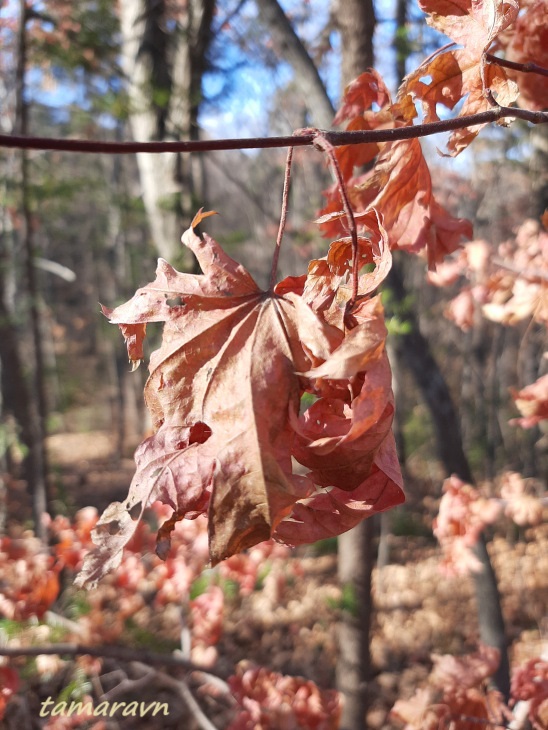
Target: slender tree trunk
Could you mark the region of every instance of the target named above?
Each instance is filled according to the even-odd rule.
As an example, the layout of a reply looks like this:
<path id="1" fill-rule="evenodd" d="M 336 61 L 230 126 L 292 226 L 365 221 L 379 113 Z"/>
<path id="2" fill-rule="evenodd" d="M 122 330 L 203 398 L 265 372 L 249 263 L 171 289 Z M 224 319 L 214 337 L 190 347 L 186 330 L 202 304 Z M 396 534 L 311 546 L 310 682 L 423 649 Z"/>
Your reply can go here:
<path id="1" fill-rule="evenodd" d="M 374 65 L 374 54 L 373 41 L 376 24 L 376 20 L 373 0 L 336 0 L 332 14 L 337 24 L 341 39 L 341 82 L 343 88 L 354 78 Z"/>
<path id="2" fill-rule="evenodd" d="M 336 671 L 338 690 L 344 694 L 344 706 L 341 729 L 358 730 L 366 727 L 366 715 L 371 699 L 369 687 L 371 659 L 370 654 L 370 632 L 373 609 L 371 590 L 371 580 L 374 561 L 374 532 L 372 520 L 366 520 L 357 527 L 339 537 L 338 542 L 339 550 L 338 575 L 344 594 L 350 597 L 349 604 L 344 607 L 344 616 L 338 627 L 339 653 Z"/>
<path id="3" fill-rule="evenodd" d="M 174 18 L 167 17 L 173 8 L 164 0 L 120 0 L 120 12 L 123 43 L 123 66 L 129 80 L 130 122 L 134 138 L 140 140 L 198 138 L 197 116 L 202 97 L 202 81 L 210 40 L 215 0 L 192 0 L 176 8 L 178 15 Z M 137 154 L 143 198 L 154 244 L 160 255 L 175 263 L 182 253 L 180 242 L 181 234 L 185 227 L 182 219 L 190 217 L 196 204 L 191 161 L 176 153 L 165 153 L 161 155 Z"/>
<path id="4" fill-rule="evenodd" d="M 33 515 L 36 534 L 44 540 L 45 534 L 42 518 L 48 507 L 47 472 L 47 462 L 45 444 L 47 408 L 45 386 L 45 373 L 39 305 L 39 291 L 35 263 L 35 250 L 32 214 L 29 196 L 29 171 L 28 154 L 26 150 L 21 150 L 21 201 L 23 225 L 22 237 L 24 256 L 24 267 L 29 307 L 29 316 L 31 328 L 34 360 L 32 378 L 31 396 L 28 401 L 28 411 L 29 467 L 27 471 L 32 499 Z M 19 0 L 20 20 L 16 77 L 16 111 L 15 128 L 18 134 L 24 136 L 28 135 L 28 105 L 25 98 L 26 88 L 27 44 L 27 12 L 25 0 Z"/>
<path id="5" fill-rule="evenodd" d="M 372 583 L 372 570 L 375 558 L 375 548 L 374 537 L 378 527 L 378 522 L 375 518 L 363 521 L 350 531 L 340 536 L 338 542 L 338 573 L 341 586 L 355 596 L 355 612 L 344 611 L 339 626 L 339 658 L 337 668 L 337 686 L 345 698 L 341 724 L 342 730 L 362 730 L 367 727 L 366 716 L 371 700 L 369 687 L 372 673 L 370 650 L 370 635 L 373 610 Z M 334 15 L 337 20 L 340 32 L 342 53 L 341 64 L 341 84 L 343 88 L 352 80 L 374 64 L 373 39 L 376 21 L 372 0 L 338 0 Z"/>
<path id="6" fill-rule="evenodd" d="M 428 341 L 420 331 L 417 318 L 413 310 L 407 306 L 406 317 L 409 332 L 396 337 L 396 352 L 403 365 L 409 368 L 417 386 L 429 410 L 434 426 L 438 455 L 447 475 L 455 474 L 467 483 L 473 483 L 473 476 L 463 446 L 458 415 L 445 379 L 431 352 Z M 496 576 L 488 554 L 483 534 L 474 549 L 482 565 L 482 571 L 473 575 L 481 642 L 498 649 L 502 653 L 499 668 L 493 679 L 496 687 L 507 698 L 509 694 L 509 665 L 503 615 Z M 403 309 L 407 294 L 401 273 L 396 262 L 388 278 L 388 283 L 395 301 Z"/>
<path id="7" fill-rule="evenodd" d="M 279 3 L 275 0 L 257 0 L 261 20 L 269 29 L 275 41 L 279 47 L 279 56 L 291 64 L 295 72 L 296 82 L 302 93 L 304 101 L 310 112 L 312 123 L 320 127 L 327 129 L 331 127 L 335 112 L 317 68 Z M 362 0 L 356 0 L 356 4 L 360 4 Z"/>
<path id="8" fill-rule="evenodd" d="M 471 482 L 473 478 L 467 458 L 464 451 L 460 429 L 460 422 L 444 377 L 437 363 L 432 355 L 428 341 L 421 332 L 416 314 L 409 304 L 408 294 L 398 261 L 394 262 L 386 283 L 398 308 L 400 316 L 405 316 L 408 332 L 394 337 L 394 347 L 396 355 L 401 365 L 410 371 L 421 394 L 428 408 L 433 422 L 437 449 L 440 460 L 449 474 L 456 473 L 466 482 Z"/>

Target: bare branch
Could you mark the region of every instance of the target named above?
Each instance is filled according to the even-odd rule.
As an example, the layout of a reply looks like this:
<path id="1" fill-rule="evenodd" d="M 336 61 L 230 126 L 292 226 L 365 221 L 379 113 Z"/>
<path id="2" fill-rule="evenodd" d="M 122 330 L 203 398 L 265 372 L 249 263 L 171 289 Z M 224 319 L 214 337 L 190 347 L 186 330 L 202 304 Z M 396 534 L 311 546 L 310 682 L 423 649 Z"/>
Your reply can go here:
<path id="1" fill-rule="evenodd" d="M 548 69 L 531 62 L 527 63 L 520 63 L 500 58 L 487 52 L 485 55 L 487 61 L 498 65 L 504 67 L 526 73 L 536 73 L 548 77 Z"/>
<path id="2" fill-rule="evenodd" d="M 300 136 L 289 136 L 208 140 L 161 142 L 115 142 L 8 135 L 0 135 L 0 147 L 39 150 L 53 150 L 86 153 L 123 154 L 176 152 L 187 153 L 228 150 L 278 148 L 312 146 L 317 135 L 311 133 Z M 535 124 L 548 123 L 548 113 L 532 111 L 524 109 L 497 106 L 487 111 L 442 121 L 397 128 L 360 131 L 322 131 L 323 137 L 334 146 L 364 143 L 389 142 L 423 137 L 463 128 L 487 124 L 503 119 L 520 119 Z"/>
<path id="3" fill-rule="evenodd" d="M 70 643 L 60 643 L 51 645 L 24 647 L 14 647 L 0 646 L 0 656 L 13 657 L 25 656 L 54 655 L 76 656 L 85 655 L 102 658 L 110 658 L 128 662 L 136 661 L 149 665 L 156 665 L 181 668 L 192 672 L 196 671 L 224 679 L 224 674 L 214 668 L 198 665 L 179 655 L 154 652 L 144 649 L 134 649 L 122 646 L 92 646 Z"/>

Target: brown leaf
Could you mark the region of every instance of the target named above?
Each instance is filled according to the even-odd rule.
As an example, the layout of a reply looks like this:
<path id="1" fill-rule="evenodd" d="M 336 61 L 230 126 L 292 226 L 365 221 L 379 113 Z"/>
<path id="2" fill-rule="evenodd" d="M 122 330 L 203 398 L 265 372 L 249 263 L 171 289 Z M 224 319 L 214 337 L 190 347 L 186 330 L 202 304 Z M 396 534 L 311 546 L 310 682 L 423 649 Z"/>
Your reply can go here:
<path id="1" fill-rule="evenodd" d="M 338 535 L 354 527 L 365 518 L 386 510 L 404 501 L 401 474 L 397 457 L 393 435 L 390 431 L 379 449 L 369 476 L 354 490 L 348 491 L 337 488 L 322 489 L 313 496 L 297 502 L 289 517 L 281 522 L 274 534 L 275 539 L 294 546 L 313 542 Z"/>
<path id="2" fill-rule="evenodd" d="M 158 498 L 188 517 L 209 509 L 210 555 L 214 563 L 267 538 L 296 501 L 311 491 L 311 481 L 292 474 L 291 449 L 293 434 L 288 415 L 298 412 L 301 389 L 297 372 L 307 371 L 324 361 L 341 339 L 341 333 L 325 324 L 297 294 L 288 291 L 285 296 L 261 291 L 247 272 L 223 252 L 216 242 L 206 236 L 200 240 L 190 228 L 182 239 L 197 257 L 205 275 L 182 274 L 160 259 L 155 281 L 137 292 L 133 299 L 110 313 L 111 321 L 120 323 L 124 333 L 149 322 L 164 321 L 163 346 L 152 355 L 145 397 L 157 433 L 142 444 L 136 455 L 137 471 L 126 502 L 111 504 L 97 524 L 94 537 L 100 549 L 87 559 L 78 582 L 92 585 L 103 573 L 120 563 L 122 549 L 130 539 L 144 508 Z"/>
<path id="3" fill-rule="evenodd" d="M 463 46 L 466 53 L 478 57 L 491 43 L 496 36 L 516 20 L 519 10 L 518 0 L 447 0 L 419 0 L 420 7 L 428 15 L 427 23 L 437 30 L 451 38 L 454 42 Z"/>
<path id="4" fill-rule="evenodd" d="M 439 121 L 436 105 L 441 104 L 452 110 L 464 97 L 464 103 L 458 116 L 466 116 L 489 110 L 491 105 L 484 92 L 484 85 L 492 91 L 499 104 L 507 106 L 514 102 L 520 94 L 517 85 L 508 79 L 505 70 L 497 65 L 488 64 L 484 66 L 481 54 L 477 56 L 470 55 L 464 48 L 444 52 L 423 63 L 419 68 L 407 77 L 400 91 L 400 99 L 407 95 L 422 102 L 425 123 Z M 450 155 L 455 156 L 470 144 L 485 125 L 476 126 L 456 130 L 451 134 L 447 147 Z"/>
<path id="5" fill-rule="evenodd" d="M 513 419 L 510 423 L 526 428 L 531 428 L 544 420 L 548 420 L 548 374 L 541 377 L 536 381 L 520 390 L 510 389 L 511 394 L 523 418 Z"/>
<path id="6" fill-rule="evenodd" d="M 459 247 L 462 237 L 472 237 L 472 227 L 469 221 L 452 217 L 436 200 L 433 194 L 431 176 L 418 139 L 395 142 L 387 146 L 379 158 L 374 173 L 360 188 L 360 193 L 365 192 L 368 202 L 372 191 L 376 197 L 365 206 L 377 209 L 382 216 L 383 224 L 387 231 L 392 248 L 403 248 L 416 251 L 426 248 L 429 268 L 434 268 L 436 263 L 443 260 L 446 255 Z"/>

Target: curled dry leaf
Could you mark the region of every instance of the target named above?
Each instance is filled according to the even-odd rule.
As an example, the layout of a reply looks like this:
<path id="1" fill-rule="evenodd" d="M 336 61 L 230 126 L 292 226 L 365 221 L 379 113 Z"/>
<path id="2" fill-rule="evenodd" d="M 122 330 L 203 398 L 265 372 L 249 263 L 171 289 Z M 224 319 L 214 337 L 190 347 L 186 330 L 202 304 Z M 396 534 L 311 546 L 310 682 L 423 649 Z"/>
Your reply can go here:
<path id="1" fill-rule="evenodd" d="M 356 222 L 367 230 L 370 226 L 372 210 L 381 218 L 385 236 L 391 249 L 400 248 L 416 252 L 426 248 L 429 266 L 432 270 L 447 255 L 458 248 L 463 237 L 472 237 L 472 228 L 469 221 L 453 217 L 439 204 L 434 195 L 431 176 L 418 139 L 363 145 L 360 160 L 362 165 L 376 156 L 376 163 L 373 171 L 357 178 L 352 177 L 357 158 L 350 156 L 346 147 L 337 148 L 336 153 L 347 184 L 349 198 L 354 207 Z M 347 130 L 362 129 L 391 128 L 411 125 L 416 114 L 413 97 L 417 90 L 402 91 L 396 104 L 391 103 L 387 90 L 379 86 L 374 74 L 366 71 L 347 88 L 349 99 L 344 99 L 338 117 L 339 122 L 345 121 Z M 333 187 L 326 193 L 327 203 L 318 222 L 327 236 L 342 236 L 347 235 L 345 214 L 341 209 L 338 189 Z M 362 107 L 372 101 L 371 86 L 378 88 L 378 98 L 372 100 L 383 107 L 375 112 Z M 365 92 L 360 96 L 359 91 L 362 86 Z"/>
<path id="2" fill-rule="evenodd" d="M 313 682 L 300 677 L 282 675 L 262 667 L 257 667 L 246 661 L 238 663 L 235 674 L 229 678 L 228 683 L 237 703 L 237 713 L 228 730 L 249 730 L 254 727 L 263 730 L 278 730 L 282 728 L 298 728 L 302 730 L 338 730 L 342 707 L 341 697 L 337 691 L 321 689 Z"/>
<path id="3" fill-rule="evenodd" d="M 466 48 L 446 51 L 425 62 L 415 71 L 406 78 L 403 91 L 422 103 L 424 122 L 434 122 L 440 119 L 437 110 L 437 104 L 441 104 L 452 110 L 465 97 L 459 116 L 473 115 L 491 109 L 491 104 L 484 92 L 484 88 L 490 89 L 499 104 L 507 107 L 518 98 L 519 90 L 515 82 L 508 79 L 505 69 L 497 65 L 488 65 L 484 67 L 481 62 L 482 56 L 473 57 Z M 474 126 L 456 130 L 452 133 L 447 144 L 448 154 L 455 157 L 472 142 L 485 125 Z"/>
<path id="4" fill-rule="evenodd" d="M 517 525 L 533 525 L 538 524 L 542 521 L 543 511 L 543 505 L 541 500 L 535 495 L 527 492 L 527 481 L 519 473 L 513 472 L 505 472 L 502 477 L 502 482 L 500 490 L 502 499 L 506 501 L 505 510 L 506 516 L 513 520 Z"/>
<path id="5" fill-rule="evenodd" d="M 490 91 L 499 105 L 508 106 L 519 97 L 519 89 L 515 82 L 508 77 L 507 70 L 495 64 L 488 64 L 485 53 L 502 32 L 515 22 L 519 11 L 518 0 L 487 0 L 481 3 L 474 0 L 420 0 L 419 5 L 427 14 L 427 23 L 449 37 L 454 43 L 463 46 L 459 49 L 449 48 L 430 57 L 405 79 L 399 92 L 399 98 L 422 102 L 426 123 L 439 120 L 436 107 L 439 102 L 451 110 L 464 98 L 459 116 L 475 114 L 491 109 L 491 102 L 486 91 Z M 447 145 L 449 155 L 456 156 L 472 142 L 484 125 L 455 130 L 451 135 Z"/>
<path id="6" fill-rule="evenodd" d="M 548 420 L 548 374 L 541 377 L 536 381 L 530 385 L 518 391 L 511 389 L 511 393 L 518 408 L 522 415 L 522 418 L 514 419 L 509 423 L 520 425 L 524 428 L 531 428 L 543 421 Z"/>
<path id="7" fill-rule="evenodd" d="M 292 511 L 323 487 L 358 494 L 337 500 L 333 512 L 342 516 L 338 524 L 331 523 L 332 534 L 338 534 L 365 517 L 402 501 L 401 474 L 389 479 L 376 459 L 389 433 L 393 411 L 389 368 L 384 349 L 385 330 L 380 300 L 359 300 L 348 313 L 345 298 L 339 326 L 330 323 L 314 295 L 306 301 L 307 281 L 293 278 L 266 292 L 259 289 L 247 271 L 230 257 L 207 235 L 200 239 L 190 227 L 182 241 L 194 252 L 204 273 L 200 275 L 181 273 L 160 259 L 155 281 L 139 290 L 130 301 L 107 313 L 111 322 L 119 324 L 127 341 L 130 358 L 142 358 L 142 342 L 148 322 L 164 322 L 162 346 L 151 355 L 145 398 L 156 432 L 136 450 L 136 471 L 126 502 L 110 504 L 92 532 L 98 549 L 87 557 L 77 583 L 92 586 L 105 572 L 120 565 L 123 548 L 132 537 L 145 508 L 158 499 L 175 511 L 159 532 L 157 552 L 164 558 L 169 550 L 171 531 L 178 520 L 208 513 L 210 556 L 213 564 L 275 535 L 280 540 L 286 540 L 282 521 L 295 519 Z M 301 396 L 307 390 L 320 398 L 313 417 L 326 421 L 320 435 L 309 431 L 310 415 L 298 416 Z M 341 276 L 326 268 L 322 288 L 333 300 L 341 286 Z M 387 271 L 386 255 L 378 243 L 367 259 Z M 293 473 L 293 457 L 312 470 L 307 476 Z M 355 498 L 362 509 L 351 509 L 352 520 L 344 518 L 345 503 Z M 325 476 L 325 453 L 335 464 L 330 476 Z M 383 239 L 378 217 L 374 214 L 376 241 Z M 332 409 L 341 411 L 341 419 L 332 418 Z M 363 281 L 363 289 L 370 292 L 372 282 Z"/>
<path id="8" fill-rule="evenodd" d="M 519 10 L 519 0 L 485 0 L 481 2 L 474 0 L 419 0 L 420 7 L 427 15 L 427 23 L 440 32 L 448 36 L 452 41 L 463 46 L 470 55 L 475 56 L 481 55 L 497 36 L 516 20 Z"/>
<path id="9" fill-rule="evenodd" d="M 499 41 L 509 60 L 522 64 L 533 63 L 545 68 L 548 68 L 548 25 L 546 21 L 546 15 L 547 9 L 545 0 L 534 0 L 526 3 L 516 22 L 515 30 L 512 34 L 504 35 Z M 524 73 L 508 70 L 508 75 L 519 81 L 520 93 L 519 103 L 540 111 L 548 109 L 548 86 L 545 76 L 534 73 Z"/>

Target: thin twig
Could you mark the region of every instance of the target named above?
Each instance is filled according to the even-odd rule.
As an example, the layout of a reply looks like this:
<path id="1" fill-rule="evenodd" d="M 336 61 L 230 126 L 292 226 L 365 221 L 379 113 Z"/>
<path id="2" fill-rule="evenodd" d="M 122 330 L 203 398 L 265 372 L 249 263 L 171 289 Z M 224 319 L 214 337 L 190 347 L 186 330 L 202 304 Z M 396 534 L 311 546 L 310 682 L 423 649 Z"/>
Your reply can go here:
<path id="1" fill-rule="evenodd" d="M 160 665 L 185 669 L 189 671 L 197 671 L 224 678 L 224 674 L 214 668 L 198 665 L 178 655 L 172 654 L 163 654 L 143 649 L 134 649 L 122 646 L 92 646 L 70 643 L 61 643 L 44 646 L 15 647 L 0 646 L 0 656 L 13 657 L 47 655 L 60 655 L 73 656 L 87 655 L 95 657 L 117 659 L 121 661 L 136 661 L 150 665 Z"/>
<path id="2" fill-rule="evenodd" d="M 293 147 L 289 147 L 287 154 L 284 179 L 284 183 L 282 197 L 282 203 L 279 226 L 274 254 L 273 256 L 270 281 L 269 289 L 272 291 L 276 283 L 276 279 L 278 264 L 282 241 L 287 219 L 289 195 L 291 175 L 291 171 L 293 152 Z"/>
<path id="3" fill-rule="evenodd" d="M 334 147 L 326 137 L 325 133 L 317 129 L 314 145 L 327 154 L 333 170 L 345 213 L 349 231 L 351 237 L 352 255 L 352 293 L 351 298 L 348 303 L 349 308 L 353 305 L 358 296 L 359 263 L 358 262 L 358 236 L 356 223 L 348 195 L 345 182 L 341 171 Z"/>
<path id="4" fill-rule="evenodd" d="M 300 136 L 289 136 L 186 141 L 160 142 L 116 142 L 7 135 L 0 135 L 0 147 L 39 150 L 53 150 L 71 152 L 117 154 L 184 152 L 189 153 L 225 150 L 259 149 L 310 146 L 314 144 L 315 135 L 311 133 Z M 322 131 L 324 137 L 334 146 L 364 143 L 389 142 L 424 137 L 449 131 L 496 122 L 502 118 L 519 119 L 535 124 L 548 123 L 548 113 L 531 111 L 524 109 L 498 106 L 487 111 L 445 120 L 399 128 L 356 131 Z"/>
<path id="5" fill-rule="evenodd" d="M 523 63 L 516 62 L 501 58 L 487 52 L 485 55 L 487 61 L 495 64 L 521 72 L 528 73 L 535 73 L 548 77 L 548 69 L 531 62 Z"/>
<path id="6" fill-rule="evenodd" d="M 548 273 L 541 270 L 523 269 L 509 262 L 503 260 L 497 257 L 493 257 L 492 263 L 501 268 L 503 268 L 528 280 L 537 283 L 548 282 Z"/>

